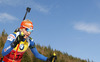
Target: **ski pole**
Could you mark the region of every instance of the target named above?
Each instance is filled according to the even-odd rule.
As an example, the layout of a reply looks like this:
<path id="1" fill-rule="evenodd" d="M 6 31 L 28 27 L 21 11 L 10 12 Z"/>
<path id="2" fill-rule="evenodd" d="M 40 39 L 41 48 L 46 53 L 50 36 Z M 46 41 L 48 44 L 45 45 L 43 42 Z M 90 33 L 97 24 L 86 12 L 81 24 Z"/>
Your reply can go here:
<path id="1" fill-rule="evenodd" d="M 54 51 L 53 56 L 54 56 L 52 60 L 52 62 L 55 62 L 56 58 L 57 60 L 56 53 Z"/>

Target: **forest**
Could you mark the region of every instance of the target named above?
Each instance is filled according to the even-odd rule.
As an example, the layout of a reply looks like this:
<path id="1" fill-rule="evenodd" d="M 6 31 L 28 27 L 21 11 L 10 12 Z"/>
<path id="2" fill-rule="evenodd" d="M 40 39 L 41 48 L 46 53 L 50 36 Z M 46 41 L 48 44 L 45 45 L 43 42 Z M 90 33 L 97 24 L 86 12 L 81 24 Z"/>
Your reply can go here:
<path id="1" fill-rule="evenodd" d="M 70 55 L 66 52 L 62 52 L 58 50 L 55 49 L 55 50 L 52 49 L 50 45 L 48 47 L 44 46 L 40 46 L 39 44 L 36 44 L 36 47 L 39 53 L 43 54 L 44 56 L 49 57 L 55 52 L 57 56 L 57 58 L 56 62 L 92 62 L 94 61 L 90 61 L 88 58 L 88 60 L 84 59 L 81 59 L 77 57 L 72 57 L 74 56 Z M 40 60 L 34 57 L 34 56 L 29 48 L 28 49 L 24 54 L 21 62 L 46 62 L 41 60 Z M 3 57 L 1 53 L 5 43 L 8 35 L 5 31 L 4 29 L 0 35 L 0 57 Z"/>

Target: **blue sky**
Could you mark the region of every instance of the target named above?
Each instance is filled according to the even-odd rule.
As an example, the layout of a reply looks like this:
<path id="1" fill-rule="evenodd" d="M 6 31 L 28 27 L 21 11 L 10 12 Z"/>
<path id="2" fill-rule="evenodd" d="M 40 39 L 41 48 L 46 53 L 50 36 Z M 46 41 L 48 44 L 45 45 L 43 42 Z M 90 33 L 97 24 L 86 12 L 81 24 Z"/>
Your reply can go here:
<path id="1" fill-rule="evenodd" d="M 20 24 L 23 19 L 24 16 L 26 11 L 26 7 L 31 7 L 31 12 L 27 14 L 27 15 L 26 19 L 30 19 L 33 22 L 34 26 L 34 30 L 31 35 L 32 39 L 33 37 L 35 42 L 37 44 L 43 45 L 41 46 L 46 46 L 50 45 L 53 49 L 59 50 L 62 52 L 66 52 L 70 55 L 83 59 L 89 59 L 94 61 L 95 62 L 99 62 L 100 60 L 100 54 L 99 56 L 100 51 L 99 47 L 100 47 L 100 11 L 100 1 L 98 0 L 0 0 L 0 32 L 2 32 L 4 28 L 8 34 L 12 33 L 16 28 L 20 27 Z"/>

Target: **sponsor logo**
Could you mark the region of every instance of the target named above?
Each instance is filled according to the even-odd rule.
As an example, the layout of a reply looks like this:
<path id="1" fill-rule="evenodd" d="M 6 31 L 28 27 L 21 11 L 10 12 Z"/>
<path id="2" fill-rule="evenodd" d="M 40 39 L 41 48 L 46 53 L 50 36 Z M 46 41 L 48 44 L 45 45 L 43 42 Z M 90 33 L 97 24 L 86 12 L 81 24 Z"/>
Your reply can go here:
<path id="1" fill-rule="evenodd" d="M 20 50 L 23 50 L 24 48 L 24 44 L 21 44 L 19 47 Z"/>
<path id="2" fill-rule="evenodd" d="M 14 38 L 16 37 L 12 34 L 8 35 Z"/>
<path id="3" fill-rule="evenodd" d="M 8 47 L 5 49 L 4 48 L 4 52 L 5 52 L 12 47 L 10 46 Z"/>
<path id="4" fill-rule="evenodd" d="M 8 50 L 4 49 L 4 53 L 5 52 Z"/>
<path id="5" fill-rule="evenodd" d="M 11 34 L 7 37 L 7 40 L 12 41 L 13 41 L 14 38 L 15 40 L 15 36 Z"/>

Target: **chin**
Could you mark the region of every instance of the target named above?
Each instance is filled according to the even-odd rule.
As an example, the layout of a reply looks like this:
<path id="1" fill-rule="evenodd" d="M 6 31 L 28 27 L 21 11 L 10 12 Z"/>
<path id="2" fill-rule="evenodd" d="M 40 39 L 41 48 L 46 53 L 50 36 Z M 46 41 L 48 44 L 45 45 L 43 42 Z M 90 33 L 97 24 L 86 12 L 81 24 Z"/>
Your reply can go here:
<path id="1" fill-rule="evenodd" d="M 26 36 L 23 38 L 28 38 L 30 36 Z"/>

